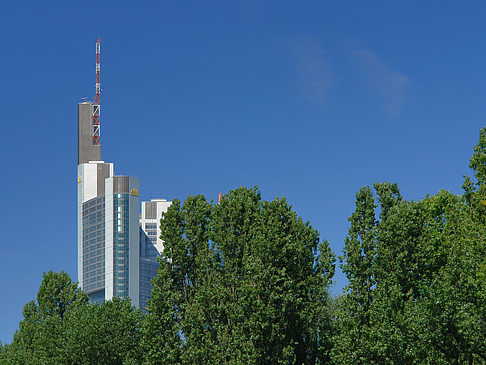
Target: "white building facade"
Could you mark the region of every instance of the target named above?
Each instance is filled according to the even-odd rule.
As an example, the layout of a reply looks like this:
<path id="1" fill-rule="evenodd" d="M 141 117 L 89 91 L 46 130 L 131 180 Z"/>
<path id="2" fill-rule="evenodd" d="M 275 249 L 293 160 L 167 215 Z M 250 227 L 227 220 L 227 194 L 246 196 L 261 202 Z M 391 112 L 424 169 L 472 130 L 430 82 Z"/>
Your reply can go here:
<path id="1" fill-rule="evenodd" d="M 162 215 L 162 213 L 166 212 L 171 203 L 165 199 L 152 199 L 151 201 L 142 201 L 142 208 L 140 216 L 140 225 L 143 230 L 154 245 L 159 253 L 162 253 L 163 249 L 163 242 L 160 238 L 160 222 Z"/>
<path id="2" fill-rule="evenodd" d="M 143 211 L 140 215 L 139 179 L 128 176 L 115 176 L 113 163 L 106 163 L 101 160 L 101 145 L 91 145 L 91 135 L 85 132 L 91 128 L 91 115 L 92 103 L 86 102 L 78 104 L 78 266 L 78 281 L 82 290 L 86 292 L 92 302 L 100 303 L 113 297 L 130 298 L 132 305 L 144 309 L 151 292 L 151 279 L 155 276 L 158 265 L 157 259 L 164 248 L 159 238 L 153 239 L 153 225 L 155 224 L 157 237 L 161 234 L 159 224 L 162 213 L 171 203 L 163 199 L 155 200 L 147 203 L 155 202 L 155 214 L 150 214 L 149 224 L 140 218 L 147 216 Z M 149 238 L 145 232 L 149 232 L 152 238 Z"/>

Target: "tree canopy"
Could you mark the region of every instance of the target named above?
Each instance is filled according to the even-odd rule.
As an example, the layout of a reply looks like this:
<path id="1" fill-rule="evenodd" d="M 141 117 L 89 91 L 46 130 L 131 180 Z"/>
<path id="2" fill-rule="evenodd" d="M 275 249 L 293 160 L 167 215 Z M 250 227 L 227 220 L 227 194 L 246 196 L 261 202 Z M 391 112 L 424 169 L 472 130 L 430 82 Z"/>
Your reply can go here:
<path id="1" fill-rule="evenodd" d="M 77 283 L 72 282 L 68 274 L 64 272 L 56 273 L 51 271 L 43 275 L 43 279 L 37 295 L 37 302 L 31 301 L 25 305 L 23 313 L 24 318 L 19 325 L 19 329 L 15 334 L 12 344 L 3 346 L 0 356 L 0 363 L 13 364 L 118 364 L 141 363 L 142 357 L 139 344 L 141 339 L 140 329 L 142 317 L 141 312 L 130 305 L 130 301 L 116 298 L 112 301 L 107 301 L 100 305 L 94 304 L 89 304 L 87 295 L 78 288 Z"/>
<path id="2" fill-rule="evenodd" d="M 64 272 L 44 274 L 36 299 L 25 304 L 22 320 L 11 344 L 0 346 L 0 363 L 15 364 L 368 364 L 486 364 L 486 129 L 482 129 L 470 161 L 474 176 L 464 178 L 464 194 L 456 195 L 442 190 L 419 201 L 407 201 L 401 194 L 397 183 L 383 182 L 361 188 L 356 195 L 355 209 L 349 219 L 349 229 L 340 263 L 349 281 L 343 293 L 331 298 L 328 291 L 334 271 L 334 256 L 328 244 L 309 223 L 302 220 L 283 197 L 265 202 L 257 188 L 238 188 L 223 196 L 220 204 L 214 204 L 201 195 L 190 196 L 183 202 L 176 199 L 161 219 L 161 236 L 165 244 L 145 317 L 126 300 L 115 298 L 100 305 L 88 303 L 88 298 Z"/>
<path id="3" fill-rule="evenodd" d="M 329 335 L 330 319 L 327 311 L 328 289 L 333 272 L 333 257 L 327 241 L 320 241 L 318 232 L 300 218 L 283 198 L 271 202 L 263 201 L 257 189 L 238 188 L 224 196 L 219 204 L 213 205 L 202 196 L 188 197 L 183 204 L 175 200 L 161 221 L 161 237 L 165 242 L 164 252 L 154 285 L 144 325 L 144 347 L 151 363 L 203 363 L 260 364 L 315 363 L 327 359 L 330 346 Z"/>
<path id="4" fill-rule="evenodd" d="M 463 195 L 459 197 L 444 191 L 416 202 L 403 200 L 396 184 L 378 183 L 374 185 L 375 195 L 370 187 L 363 187 L 356 196 L 356 209 L 350 218 L 350 227 L 341 261 L 349 282 L 337 311 L 333 338 L 332 361 L 341 364 L 405 364 L 474 364 L 486 362 L 486 232 L 484 223 L 486 170 L 486 131 L 482 130 L 470 166 L 474 170 L 476 179 L 465 178 Z"/>

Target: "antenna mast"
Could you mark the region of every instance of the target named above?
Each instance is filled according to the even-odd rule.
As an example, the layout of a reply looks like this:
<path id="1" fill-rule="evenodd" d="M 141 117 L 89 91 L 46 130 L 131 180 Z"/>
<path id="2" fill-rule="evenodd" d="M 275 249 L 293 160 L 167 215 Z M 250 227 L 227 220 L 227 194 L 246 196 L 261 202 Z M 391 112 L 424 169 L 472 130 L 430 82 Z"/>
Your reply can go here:
<path id="1" fill-rule="evenodd" d="M 92 145 L 100 145 L 100 95 L 101 91 L 100 80 L 100 37 L 96 44 L 96 93 L 93 101 L 92 128 Z"/>

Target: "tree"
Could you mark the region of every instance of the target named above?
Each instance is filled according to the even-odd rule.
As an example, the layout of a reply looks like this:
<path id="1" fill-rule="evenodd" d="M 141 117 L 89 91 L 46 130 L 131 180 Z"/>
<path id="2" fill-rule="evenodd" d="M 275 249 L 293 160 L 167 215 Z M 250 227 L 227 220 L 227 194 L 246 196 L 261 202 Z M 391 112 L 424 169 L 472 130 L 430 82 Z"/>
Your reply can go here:
<path id="1" fill-rule="evenodd" d="M 330 315 L 327 307 L 328 299 L 327 289 L 333 274 L 333 257 L 327 241 L 320 241 L 318 232 L 300 219 L 283 198 L 271 202 L 263 201 L 257 189 L 239 188 L 224 196 L 220 204 L 214 206 L 202 196 L 188 197 L 183 204 L 175 200 L 161 220 L 161 237 L 166 243 L 156 278 L 144 325 L 144 349 L 149 363 L 228 363 L 237 364 L 322 363 L 327 360 L 330 343 Z"/>
<path id="2" fill-rule="evenodd" d="M 63 346 L 63 359 L 61 363 L 66 364 L 141 364 L 142 355 L 140 351 L 142 312 L 131 305 L 129 299 L 120 299 L 116 297 L 110 301 L 106 301 L 99 305 L 95 304 L 77 307 L 66 315 L 62 335 L 64 341 Z"/>
<path id="3" fill-rule="evenodd" d="M 24 306 L 23 315 L 24 319 L 19 324 L 19 330 L 15 333 L 13 343 L 8 346 L 7 353 L 11 357 L 12 363 L 31 364 L 41 363 L 46 364 L 55 364 L 62 356 L 62 325 L 65 314 L 74 307 L 86 305 L 88 300 L 88 296 L 78 288 L 76 283 L 72 282 L 68 274 L 64 272 L 57 273 L 50 271 L 43 274 L 43 279 L 37 295 L 37 302 L 31 301 Z"/>
<path id="4" fill-rule="evenodd" d="M 338 311 L 332 358 L 336 363 L 381 364 L 425 363 L 440 364 L 484 363 L 486 359 L 485 282 L 486 238 L 481 205 L 476 204 L 480 199 L 476 194 L 482 194 L 481 186 L 471 190 L 468 198 L 462 198 L 444 191 L 417 202 L 403 201 L 395 184 L 375 184 L 380 214 L 378 218 L 374 198 L 369 188 L 363 188 L 357 195 L 356 211 L 350 218 L 351 223 L 350 232 L 345 242 L 344 269 L 350 281 Z"/>
<path id="5" fill-rule="evenodd" d="M 105 302 L 100 305 L 94 304 L 89 304 L 87 295 L 78 288 L 77 283 L 72 282 L 68 274 L 64 272 L 59 273 L 51 272 L 43 274 L 43 279 L 37 295 L 37 301 L 31 301 L 25 305 L 23 313 L 24 318 L 19 325 L 19 329 L 15 334 L 12 344 L 4 346 L 0 355 L 0 363 L 17 364 L 124 364 L 141 363 L 140 342 L 140 332 L 142 317 L 141 312 L 130 305 L 130 301 L 116 298 L 112 301 Z"/>
<path id="6" fill-rule="evenodd" d="M 345 293 L 340 302 L 340 307 L 336 312 L 336 331 L 334 335 L 332 356 L 335 363 L 366 363 L 374 357 L 370 352 L 370 310 L 373 303 L 373 293 L 376 286 L 375 260 L 376 256 L 377 237 L 379 224 L 374 211 L 377 207 L 372 191 L 369 187 L 363 187 L 356 195 L 356 209 L 349 219 L 350 223 L 349 233 L 345 240 L 345 246 L 343 255 L 340 259 L 342 268 L 348 279 L 348 285 L 345 289 Z M 385 220 L 388 212 L 401 198 L 396 184 L 383 183 L 375 185 L 375 189 L 378 193 L 382 220 Z"/>

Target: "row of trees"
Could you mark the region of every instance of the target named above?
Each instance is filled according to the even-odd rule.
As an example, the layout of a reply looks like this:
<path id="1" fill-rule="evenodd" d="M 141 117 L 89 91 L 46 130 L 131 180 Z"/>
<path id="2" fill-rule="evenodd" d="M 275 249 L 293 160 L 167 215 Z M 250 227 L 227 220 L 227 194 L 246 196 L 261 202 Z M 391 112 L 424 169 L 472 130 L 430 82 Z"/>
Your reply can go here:
<path id="1" fill-rule="evenodd" d="M 470 164 L 476 177 L 465 179 L 463 195 L 457 196 L 444 191 L 417 202 L 403 200 L 396 184 L 376 183 L 373 188 L 365 187 L 356 194 L 356 209 L 349 219 L 350 226 L 343 254 L 339 260 L 349 282 L 342 295 L 330 299 L 328 291 L 334 271 L 335 259 L 327 241 L 320 240 L 318 232 L 296 215 L 284 198 L 263 202 L 258 190 L 242 188 L 231 191 L 216 206 L 201 196 L 189 197 L 182 203 L 175 200 L 160 222 L 165 248 L 145 317 L 126 300 L 115 299 L 100 305 L 89 304 L 86 297 L 64 272 L 45 274 L 36 302 L 29 302 L 24 309 L 24 316 L 11 344 L 3 346 L 0 353 L 0 363 L 29 364 L 310 364 L 486 364 L 486 130 L 482 130 Z"/>
<path id="2" fill-rule="evenodd" d="M 395 184 L 375 184 L 378 203 L 376 207 L 370 188 L 362 188 L 357 196 L 357 208 L 351 219 L 351 226 L 344 254 L 344 270 L 349 280 L 348 290 L 342 298 L 336 318 L 332 357 L 336 363 L 449 364 L 463 364 L 484 363 L 486 359 L 486 246 L 484 221 L 482 215 L 484 204 L 475 207 L 464 200 L 444 191 L 418 202 L 403 201 Z M 379 217 L 374 216 L 377 207 L 379 211 Z"/>
<path id="3" fill-rule="evenodd" d="M 486 364 L 486 129 L 482 129 L 470 163 L 476 178 L 465 178 L 463 195 L 459 196 L 443 191 L 417 202 L 404 201 L 396 184 L 376 183 L 373 190 L 369 187 L 362 188 L 356 195 L 356 209 L 350 218 L 350 226 L 341 263 L 349 283 L 339 301 L 334 317 L 331 358 L 337 364 Z"/>
<path id="4" fill-rule="evenodd" d="M 11 344 L 3 347 L 0 356 L 0 364 L 125 364 L 138 363 L 142 357 L 140 345 L 141 337 L 142 313 L 130 305 L 130 301 L 116 298 L 112 301 L 107 301 L 100 305 L 89 304 L 87 295 L 78 288 L 77 283 L 72 282 L 70 276 L 64 272 L 58 273 L 50 272 L 43 275 L 43 280 L 37 295 L 37 301 L 31 301 L 25 305 L 22 320 Z"/>

